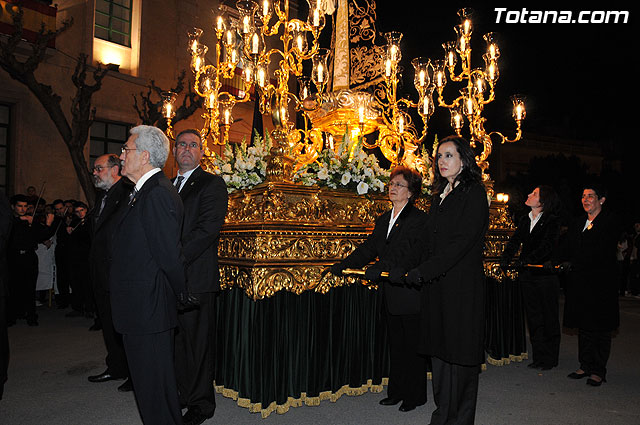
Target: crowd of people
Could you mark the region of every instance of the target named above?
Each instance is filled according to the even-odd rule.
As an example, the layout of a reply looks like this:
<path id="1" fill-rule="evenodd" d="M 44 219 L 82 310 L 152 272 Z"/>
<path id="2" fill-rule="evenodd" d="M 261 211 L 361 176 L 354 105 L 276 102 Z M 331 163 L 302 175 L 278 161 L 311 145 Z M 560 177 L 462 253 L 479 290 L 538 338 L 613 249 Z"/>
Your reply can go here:
<path id="1" fill-rule="evenodd" d="M 90 330 L 102 330 L 107 351 L 105 371 L 87 378 L 92 383 L 123 380 L 117 391 L 134 391 L 142 421 L 149 424 L 166 423 L 196 425 L 213 416 L 215 409 L 213 381 L 215 348 L 215 298 L 220 289 L 217 256 L 219 235 L 227 211 L 228 195 L 223 179 L 202 169 L 200 165 L 204 150 L 198 130 L 185 130 L 176 137 L 174 146 L 159 128 L 141 125 L 133 128 L 119 155 L 107 154 L 96 158 L 92 171 L 98 195 L 93 208 L 79 201 L 57 199 L 48 204 L 33 186 L 0 205 L 0 243 L 2 247 L 0 267 L 0 399 L 6 382 L 9 354 L 7 327 L 23 319 L 31 326 L 39 326 L 36 305 L 48 301 L 45 296 L 54 292 L 57 309 L 71 308 L 65 316 L 94 318 Z M 178 175 L 170 181 L 162 171 L 171 149 L 178 165 Z"/>
<path id="2" fill-rule="evenodd" d="M 214 415 L 215 300 L 220 288 L 217 255 L 219 235 L 227 211 L 228 195 L 223 179 L 202 169 L 203 146 L 199 131 L 186 130 L 177 135 L 173 148 L 161 129 L 149 126 L 134 127 L 119 156 L 110 154 L 97 157 L 93 167 L 94 182 L 99 194 L 92 208 L 79 201 L 57 199 L 48 204 L 33 187 L 0 206 L 0 244 L 8 261 L 1 264 L 0 273 L 8 283 L 6 320 L 9 327 L 24 318 L 29 326 L 38 326 L 36 303 L 47 301 L 37 295 L 54 291 L 57 308 L 71 308 L 66 316 L 94 318 L 91 330 L 102 330 L 107 351 L 105 371 L 87 378 L 95 383 L 124 379 L 118 391 L 134 391 L 143 423 L 200 424 Z M 379 284 L 389 339 L 390 372 L 387 394 L 379 403 L 408 412 L 427 402 L 427 370 L 431 370 L 435 407 L 430 424 L 474 424 L 480 368 L 484 360 L 484 242 L 489 223 L 489 200 L 473 150 L 464 138 L 452 136 L 442 139 L 436 148 L 433 193 L 428 214 L 413 206 L 422 189 L 422 176 L 410 168 L 399 166 L 392 170 L 387 192 L 393 208 L 379 217 L 370 236 L 346 258 L 326 270 L 340 277 L 346 269 L 367 267 L 364 278 Z M 574 379 L 587 378 L 587 384 L 598 388 L 605 381 L 612 334 L 619 324 L 618 295 L 638 295 L 640 223 L 636 223 L 632 235 L 622 233 L 615 215 L 604 207 L 608 193 L 597 183 L 587 183 L 582 194 L 583 215 L 565 226 L 560 220 L 558 196 L 551 186 L 537 185 L 525 200 L 530 213 L 521 218 L 501 257 L 501 268 L 518 271 L 531 346 L 531 368 L 548 370 L 558 366 L 561 329 L 559 298 L 561 287 L 565 292 L 564 326 L 579 329 L 579 367 L 567 377 Z M 172 148 L 179 170 L 171 181 L 161 172 Z M 6 382 L 6 327 L 0 325 L 0 351 L 4 373 L 0 382 Z"/>

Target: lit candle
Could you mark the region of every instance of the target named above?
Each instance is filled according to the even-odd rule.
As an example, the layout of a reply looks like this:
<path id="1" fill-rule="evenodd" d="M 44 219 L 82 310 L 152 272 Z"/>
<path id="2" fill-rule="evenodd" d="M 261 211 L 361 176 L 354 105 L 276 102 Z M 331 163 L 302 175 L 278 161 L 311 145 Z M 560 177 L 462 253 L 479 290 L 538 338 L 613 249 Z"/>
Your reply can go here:
<path id="1" fill-rule="evenodd" d="M 252 49 L 251 53 L 254 54 L 258 54 L 259 46 L 259 38 L 257 33 L 254 33 L 252 39 Z"/>
<path id="2" fill-rule="evenodd" d="M 329 133 L 328 140 L 329 147 L 332 151 L 334 149 L 334 145 L 333 136 L 330 134 Z"/>
<path id="3" fill-rule="evenodd" d="M 223 31 L 224 27 L 224 22 L 222 16 L 218 16 L 217 18 L 216 27 L 217 31 Z"/>
<path id="4" fill-rule="evenodd" d="M 249 16 L 244 16 L 243 19 L 243 33 L 245 33 L 245 34 L 250 32 L 250 20 Z"/>
<path id="5" fill-rule="evenodd" d="M 365 119 L 364 108 L 364 106 L 359 106 L 358 110 L 359 118 L 359 122 L 360 124 L 364 123 Z"/>
<path id="6" fill-rule="evenodd" d="M 230 113 L 228 109 L 225 109 L 224 114 L 224 123 L 225 125 L 229 125 L 230 119 Z"/>
<path id="7" fill-rule="evenodd" d="M 400 116 L 398 120 L 398 131 L 399 133 L 403 133 L 404 131 L 404 117 L 402 116 Z"/>
<path id="8" fill-rule="evenodd" d="M 227 30 L 227 44 L 231 45 L 232 43 L 233 45 L 233 35 L 230 29 L 228 32 Z"/>
<path id="9" fill-rule="evenodd" d="M 210 93 L 208 98 L 209 106 L 210 109 L 213 109 L 216 102 L 215 101 L 215 93 Z"/>
<path id="10" fill-rule="evenodd" d="M 235 49 L 232 49 L 231 52 L 231 61 L 232 63 L 236 63 L 237 61 L 237 53 Z"/>
<path id="11" fill-rule="evenodd" d="M 390 77 L 391 75 L 391 62 L 388 58 L 385 62 L 385 73 L 386 77 Z"/>
<path id="12" fill-rule="evenodd" d="M 522 121 L 522 116 L 523 108 L 521 104 L 518 104 L 515 109 L 516 111 L 516 120 L 520 121 L 521 119 Z"/>
<path id="13" fill-rule="evenodd" d="M 464 34 L 469 35 L 470 31 L 471 21 L 467 19 L 467 20 L 464 21 Z"/>
<path id="14" fill-rule="evenodd" d="M 467 112 L 469 115 L 473 114 L 473 100 L 470 98 L 468 98 L 466 103 L 467 105 Z"/>
<path id="15" fill-rule="evenodd" d="M 198 56 L 196 56 L 194 62 L 194 68 L 196 72 L 199 72 L 201 65 L 201 58 Z"/>
<path id="16" fill-rule="evenodd" d="M 453 51 L 449 51 L 448 56 L 448 63 L 450 67 L 455 65 L 455 57 Z"/>
<path id="17" fill-rule="evenodd" d="M 423 115 L 428 115 L 429 109 L 429 97 L 425 96 L 423 104 Z"/>
<path id="18" fill-rule="evenodd" d="M 496 48 L 495 44 L 491 44 L 489 47 L 489 54 L 491 59 L 495 59 L 496 57 Z"/>
<path id="19" fill-rule="evenodd" d="M 460 39 L 460 47 L 461 51 L 465 51 L 466 49 L 466 40 L 464 36 L 461 36 Z"/>
<path id="20" fill-rule="evenodd" d="M 324 81 L 324 77 L 323 72 L 324 72 L 322 64 L 318 64 L 317 72 L 318 76 L 318 82 L 321 83 Z"/>
<path id="21" fill-rule="evenodd" d="M 314 27 L 318 27 L 320 24 L 320 16 L 319 11 L 318 9 L 314 9 L 313 16 L 313 25 Z"/>
<path id="22" fill-rule="evenodd" d="M 424 87 L 425 83 L 425 74 L 424 70 L 420 70 L 419 77 L 419 83 L 421 87 Z"/>
<path id="23" fill-rule="evenodd" d="M 390 49 L 390 58 L 392 61 L 396 61 L 397 59 L 397 51 L 398 49 L 396 45 L 392 45 Z"/>
<path id="24" fill-rule="evenodd" d="M 264 87 L 265 83 L 265 74 L 264 69 L 260 68 L 257 75 L 258 77 L 258 84 L 260 87 Z"/>
<path id="25" fill-rule="evenodd" d="M 198 41 L 194 39 L 191 46 L 192 54 L 196 54 L 197 53 Z"/>
<path id="26" fill-rule="evenodd" d="M 495 78 L 495 65 L 492 63 L 491 63 L 488 68 L 489 74 L 489 78 L 490 80 L 494 80 Z"/>
<path id="27" fill-rule="evenodd" d="M 297 47 L 300 52 L 303 52 L 303 40 L 301 35 L 298 35 L 296 41 L 297 43 Z"/>
<path id="28" fill-rule="evenodd" d="M 171 118 L 171 114 L 172 106 L 170 103 L 166 103 L 166 113 L 165 118 L 167 119 Z"/>
<path id="29" fill-rule="evenodd" d="M 444 84 L 444 76 L 442 71 L 438 71 L 436 75 L 437 86 L 441 88 Z"/>
<path id="30" fill-rule="evenodd" d="M 263 16 L 265 16 L 266 17 L 269 13 L 269 4 L 268 0 L 264 0 L 263 3 Z"/>

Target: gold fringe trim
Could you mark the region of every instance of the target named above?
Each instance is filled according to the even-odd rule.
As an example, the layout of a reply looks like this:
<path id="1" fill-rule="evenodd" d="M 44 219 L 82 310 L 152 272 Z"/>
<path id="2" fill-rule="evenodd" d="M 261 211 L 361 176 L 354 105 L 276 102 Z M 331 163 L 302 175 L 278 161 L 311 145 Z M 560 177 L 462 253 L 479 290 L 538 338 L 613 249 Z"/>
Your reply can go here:
<path id="1" fill-rule="evenodd" d="M 524 360 L 528 359 L 528 353 L 524 352 L 519 355 L 511 355 L 507 358 L 497 359 L 492 358 L 491 356 L 487 356 L 487 363 L 488 363 L 494 366 L 502 366 L 510 364 L 512 362 L 521 362 Z M 486 367 L 482 369 L 486 371 Z"/>
<path id="2" fill-rule="evenodd" d="M 335 403 L 342 395 L 357 396 L 362 395 L 367 392 L 380 393 L 388 383 L 388 378 L 382 378 L 381 384 L 375 386 L 370 379 L 363 386 L 354 388 L 346 385 L 335 392 L 328 391 L 322 392 L 317 397 L 307 397 L 306 393 L 302 392 L 299 400 L 289 396 L 285 404 L 279 405 L 274 401 L 264 408 L 260 402 L 256 403 L 252 403 L 249 399 L 238 397 L 238 392 L 234 390 L 226 388 L 222 386 L 214 385 L 215 391 L 227 398 L 230 398 L 236 401 L 239 407 L 247 408 L 252 413 L 260 413 L 263 419 L 268 417 L 274 411 L 279 414 L 287 413 L 291 407 L 300 407 L 303 403 L 307 406 L 319 406 L 321 401 L 328 400 Z M 430 380 L 431 372 L 428 376 Z"/>

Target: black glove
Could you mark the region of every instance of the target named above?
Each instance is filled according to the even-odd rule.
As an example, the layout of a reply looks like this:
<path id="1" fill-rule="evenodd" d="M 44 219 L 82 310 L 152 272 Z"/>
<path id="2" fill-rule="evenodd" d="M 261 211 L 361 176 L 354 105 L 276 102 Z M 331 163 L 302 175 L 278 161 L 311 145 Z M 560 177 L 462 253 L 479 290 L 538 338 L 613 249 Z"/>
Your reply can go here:
<path id="1" fill-rule="evenodd" d="M 543 263 L 543 270 L 546 272 L 553 272 L 555 271 L 555 267 L 552 261 L 550 260 L 549 260 Z"/>
<path id="2" fill-rule="evenodd" d="M 417 286 L 421 286 L 424 282 L 422 275 L 418 268 L 413 268 L 415 269 L 412 269 L 406 274 L 405 281 L 407 285 Z"/>
<path id="3" fill-rule="evenodd" d="M 525 264 L 523 260 L 519 259 L 515 260 L 514 260 L 512 265 L 511 268 L 517 271 L 519 271 L 523 269 Z"/>
<path id="4" fill-rule="evenodd" d="M 390 270 L 388 279 L 390 283 L 397 285 L 403 285 L 405 284 L 405 280 L 406 272 L 404 268 L 394 268 Z"/>
<path id="5" fill-rule="evenodd" d="M 365 271 L 364 278 L 372 282 L 376 282 L 380 280 L 381 276 L 382 270 L 380 269 L 375 265 L 368 267 Z"/>
<path id="6" fill-rule="evenodd" d="M 335 263 L 337 264 L 333 264 L 330 268 L 330 271 L 333 275 L 338 276 L 342 276 L 342 272 L 346 267 L 343 266 L 342 263 Z"/>
<path id="7" fill-rule="evenodd" d="M 200 301 L 188 292 L 186 291 L 179 294 L 177 298 L 178 302 L 178 311 L 183 312 L 191 311 L 200 308 Z"/>
<path id="8" fill-rule="evenodd" d="M 570 262 L 566 261 L 560 264 L 558 270 L 561 273 L 565 273 L 570 272 L 572 268 L 572 264 Z"/>

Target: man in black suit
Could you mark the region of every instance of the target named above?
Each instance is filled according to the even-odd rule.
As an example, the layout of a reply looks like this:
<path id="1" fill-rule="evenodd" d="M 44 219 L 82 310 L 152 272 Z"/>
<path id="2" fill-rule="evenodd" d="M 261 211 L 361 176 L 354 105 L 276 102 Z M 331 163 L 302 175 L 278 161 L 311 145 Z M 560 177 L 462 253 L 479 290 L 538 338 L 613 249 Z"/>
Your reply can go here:
<path id="1" fill-rule="evenodd" d="M 203 154 L 201 137 L 198 130 L 184 130 L 177 136 L 173 152 L 179 167 L 177 177 L 173 180 L 184 205 L 184 219 L 182 231 L 182 242 L 187 271 L 187 285 L 191 294 L 198 299 L 201 308 L 182 312 L 178 316 L 178 330 L 176 334 L 176 348 L 175 355 L 177 380 L 181 405 L 186 406 L 188 410 L 183 417 L 184 425 L 197 425 L 212 417 L 216 408 L 213 387 L 215 356 L 215 299 L 220 290 L 218 260 L 217 255 L 219 235 L 227 211 L 228 199 L 227 189 L 222 178 L 203 170 L 200 165 Z"/>
<path id="2" fill-rule="evenodd" d="M 0 193 L 0 400 L 2 400 L 4 385 L 7 380 L 7 375 L 9 359 L 9 346 L 6 317 L 6 304 L 8 272 L 7 269 L 7 247 L 13 221 L 12 212 L 8 199 L 4 193 Z"/>
<path id="3" fill-rule="evenodd" d="M 114 218 L 119 207 L 127 204 L 129 194 L 133 187 L 129 180 L 121 177 L 120 172 L 121 165 L 118 156 L 113 154 L 107 154 L 96 158 L 93 169 L 94 186 L 102 191 L 99 195 L 96 203 L 90 215 L 90 220 L 92 232 L 92 240 L 89 258 L 91 273 L 91 281 L 97 314 L 96 323 L 89 329 L 102 328 L 104 340 L 107 351 L 106 362 L 107 368 L 103 373 L 87 377 L 90 382 L 100 382 L 128 378 L 129 374 L 125 352 L 122 341 L 122 336 L 114 330 L 113 325 L 109 295 L 110 244 L 112 236 L 115 230 L 113 224 Z M 120 392 L 132 391 L 131 380 L 128 380 L 117 388 Z"/>
<path id="4" fill-rule="evenodd" d="M 122 174 L 136 184 L 127 205 L 123 206 L 114 222 L 117 227 L 113 237 L 109 283 L 113 322 L 115 330 L 122 334 L 132 382 L 142 421 L 147 424 L 182 424 L 173 360 L 174 352 L 174 329 L 177 325 L 177 304 L 179 300 L 186 300 L 185 273 L 180 240 L 183 215 L 183 206 L 175 188 L 161 171 L 169 154 L 169 141 L 162 131 L 156 127 L 140 125 L 130 131 L 131 135 L 122 148 Z"/>

